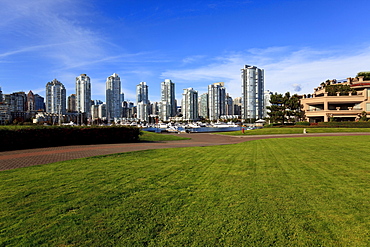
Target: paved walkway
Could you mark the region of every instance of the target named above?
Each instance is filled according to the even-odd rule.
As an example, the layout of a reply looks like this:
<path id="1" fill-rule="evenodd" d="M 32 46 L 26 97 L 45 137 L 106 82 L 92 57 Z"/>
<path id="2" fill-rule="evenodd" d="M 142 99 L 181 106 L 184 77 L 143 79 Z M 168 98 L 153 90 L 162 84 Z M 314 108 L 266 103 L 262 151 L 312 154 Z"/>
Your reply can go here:
<path id="1" fill-rule="evenodd" d="M 231 136 L 206 133 L 202 133 L 180 134 L 180 136 L 187 137 L 191 137 L 191 140 L 186 140 L 162 142 L 149 142 L 131 143 L 109 144 L 89 145 L 67 146 L 43 148 L 32 149 L 11 151 L 0 152 L 0 171 L 49 163 L 93 156 L 127 152 L 152 149 L 171 148 L 198 146 L 207 146 L 233 144 L 254 140 L 272 138 L 302 137 L 325 136 L 361 135 L 370 135 L 370 133 L 363 132 L 365 133 L 333 133 L 311 134 L 268 135 L 248 136 Z"/>

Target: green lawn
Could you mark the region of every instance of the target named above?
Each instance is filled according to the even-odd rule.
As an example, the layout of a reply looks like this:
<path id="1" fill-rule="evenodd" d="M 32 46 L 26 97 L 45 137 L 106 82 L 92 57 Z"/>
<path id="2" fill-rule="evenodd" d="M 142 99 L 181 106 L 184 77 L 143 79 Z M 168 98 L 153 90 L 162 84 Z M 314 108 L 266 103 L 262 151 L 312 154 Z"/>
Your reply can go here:
<path id="1" fill-rule="evenodd" d="M 370 132 L 370 128 L 315 128 L 303 128 L 305 127 L 299 128 L 297 127 L 293 128 L 286 127 L 282 128 L 267 128 L 251 130 L 245 130 L 244 136 L 245 135 L 261 135 L 282 134 L 301 134 L 303 133 L 303 129 L 306 129 L 307 134 L 308 133 L 326 133 L 347 132 Z M 230 132 L 215 132 L 215 134 L 234 135 L 243 135 L 241 131 L 234 131 Z"/>
<path id="2" fill-rule="evenodd" d="M 183 140 L 192 139 L 173 135 L 157 133 L 150 132 L 146 131 L 142 131 L 143 134 L 139 137 L 139 140 L 142 141 L 149 141 L 153 142 L 160 141 L 168 141 Z"/>
<path id="3" fill-rule="evenodd" d="M 259 140 L 233 145 L 140 151 L 122 154 L 103 156 L 30 167 L 0 172 L 0 246 L 367 246 L 370 242 L 370 154 L 368 150 L 369 136 L 348 136 L 344 137 L 315 137 Z"/>

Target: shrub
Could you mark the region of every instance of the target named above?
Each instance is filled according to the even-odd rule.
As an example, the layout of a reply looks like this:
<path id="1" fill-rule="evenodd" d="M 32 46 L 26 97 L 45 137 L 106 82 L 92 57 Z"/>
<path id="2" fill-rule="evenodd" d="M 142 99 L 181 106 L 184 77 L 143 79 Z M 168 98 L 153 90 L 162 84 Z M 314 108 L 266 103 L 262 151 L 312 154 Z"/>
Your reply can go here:
<path id="1" fill-rule="evenodd" d="M 90 127 L 54 126 L 36 126 L 32 127 L 28 126 L 29 127 L 7 128 L 9 127 L 0 128 L 1 143 L 0 144 L 0 151 L 7 150 L 23 149 L 45 147 L 70 145 L 91 144 L 113 143 L 130 142 L 138 141 L 141 132 L 139 128 L 133 127 L 120 127 L 116 126 L 112 127 Z"/>
<path id="2" fill-rule="evenodd" d="M 318 123 L 318 126 L 320 127 L 324 127 L 341 128 L 370 128 L 370 122 L 366 121 L 355 122 L 351 121 L 346 121 L 348 122 L 322 122 Z"/>
<path id="3" fill-rule="evenodd" d="M 305 121 L 301 122 L 297 122 L 294 124 L 301 126 L 308 126 L 311 124 L 309 122 Z"/>

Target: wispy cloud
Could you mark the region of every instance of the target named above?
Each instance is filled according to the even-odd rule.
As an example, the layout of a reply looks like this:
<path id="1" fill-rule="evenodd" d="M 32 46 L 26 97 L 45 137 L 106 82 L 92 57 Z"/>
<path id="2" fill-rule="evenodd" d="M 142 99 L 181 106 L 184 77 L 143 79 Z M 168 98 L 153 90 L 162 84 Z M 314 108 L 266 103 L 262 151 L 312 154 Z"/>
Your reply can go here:
<path id="1" fill-rule="evenodd" d="M 239 53 L 227 54 L 223 56 L 216 57 L 214 62 L 204 66 L 179 70 L 167 70 L 161 74 L 161 78 L 170 78 L 182 84 L 189 84 L 196 85 L 197 82 L 207 82 L 211 83 L 223 80 L 228 91 L 235 97 L 241 96 L 241 88 L 240 70 L 245 64 L 252 65 L 265 69 L 265 89 L 276 92 L 296 92 L 309 93 L 322 81 L 335 78 L 340 79 L 355 76 L 358 71 L 370 70 L 370 46 L 360 48 L 357 50 L 350 50 L 345 47 L 341 49 L 323 50 L 316 50 L 308 48 L 294 49 L 287 47 L 272 47 L 264 49 L 254 49 Z"/>
<path id="2" fill-rule="evenodd" d="M 5 58 L 19 53 L 30 52 L 36 52 L 33 54 L 41 59 L 49 58 L 50 63 L 59 65 L 64 64 L 72 67 L 85 61 L 97 59 L 106 55 L 105 50 L 99 45 L 101 42 L 101 35 L 80 24 L 79 15 L 85 17 L 89 15 L 86 10 L 78 15 L 73 10 L 78 8 L 83 4 L 87 5 L 83 1 L 61 0 L 55 0 L 51 1 L 45 0 L 32 0 L 34 1 L 22 0 L 13 1 L 7 0 L 3 0 L 0 4 L 0 14 L 1 18 L 0 30 L 5 36 L 3 47 L 7 47 L 8 50 L 0 49 L 0 57 Z"/>
<path id="3" fill-rule="evenodd" d="M 48 44 L 31 46 L 20 48 L 16 50 L 8 51 L 0 54 L 0 58 L 2 58 L 17 54 L 21 53 L 37 51 L 43 50 L 45 49 L 54 47 L 59 46 L 69 45 L 74 42 L 62 42 L 64 43 Z"/>
<path id="4" fill-rule="evenodd" d="M 182 61 L 184 64 L 188 64 L 196 62 L 205 58 L 207 56 L 201 55 L 193 55 L 195 56 L 190 56 L 183 59 Z"/>

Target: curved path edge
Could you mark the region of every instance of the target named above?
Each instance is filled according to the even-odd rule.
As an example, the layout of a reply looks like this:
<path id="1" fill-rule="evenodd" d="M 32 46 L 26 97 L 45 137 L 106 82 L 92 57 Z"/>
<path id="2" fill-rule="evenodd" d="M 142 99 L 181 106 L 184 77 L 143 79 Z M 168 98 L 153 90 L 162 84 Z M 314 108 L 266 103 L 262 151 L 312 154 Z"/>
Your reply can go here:
<path id="1" fill-rule="evenodd" d="M 190 140 L 186 140 L 159 142 L 149 142 L 129 143 L 109 144 L 87 145 L 66 146 L 43 148 L 20 150 L 0 152 L 0 171 L 7 170 L 36 165 L 47 164 L 55 162 L 103 155 L 153 149 L 205 146 L 233 144 L 249 141 L 262 139 L 277 138 L 307 137 L 330 136 L 366 135 L 370 135 L 370 132 L 346 133 L 325 133 L 293 134 L 269 135 L 250 135 L 236 136 L 207 133 L 202 133 L 180 134 L 180 136 L 192 138 Z M 171 134 L 175 136 L 179 134 Z"/>

